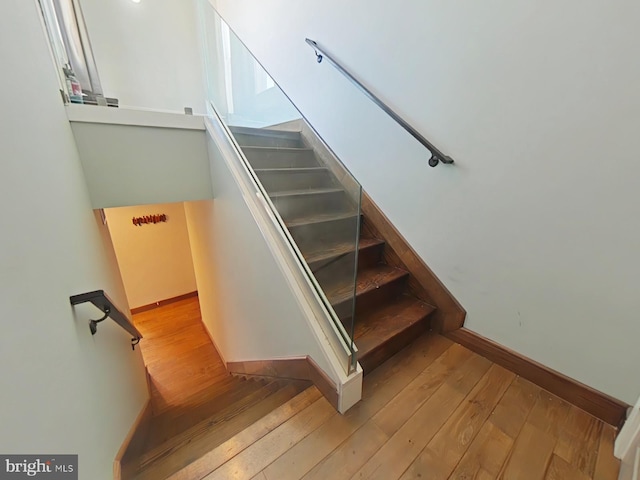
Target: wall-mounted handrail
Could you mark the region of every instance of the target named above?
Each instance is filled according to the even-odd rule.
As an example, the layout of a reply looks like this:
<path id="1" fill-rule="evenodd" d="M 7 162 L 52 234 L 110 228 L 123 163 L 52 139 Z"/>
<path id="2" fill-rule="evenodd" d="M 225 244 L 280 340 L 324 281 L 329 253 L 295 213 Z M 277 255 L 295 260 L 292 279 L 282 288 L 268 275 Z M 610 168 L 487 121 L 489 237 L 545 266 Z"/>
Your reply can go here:
<path id="1" fill-rule="evenodd" d="M 109 317 L 113 319 L 116 323 L 132 335 L 134 337 L 131 340 L 133 350 L 142 338 L 142 334 L 138 331 L 129 318 L 119 309 L 115 305 L 103 290 L 99 290 L 76 295 L 70 297 L 70 303 L 75 306 L 79 304 L 89 302 L 103 312 L 103 317 L 97 320 L 89 320 L 90 330 L 93 336 L 97 331 L 97 324 Z"/>
<path id="2" fill-rule="evenodd" d="M 352 83 L 357 87 L 371 100 L 383 110 L 419 142 L 431 152 L 431 156 L 429 160 L 429 165 L 434 167 L 441 162 L 445 164 L 453 164 L 454 160 L 449 156 L 446 155 L 430 142 L 398 114 L 387 105 L 360 81 L 342 66 L 313 40 L 306 38 L 305 40 L 315 51 L 317 62 L 321 63 L 324 58 Z"/>

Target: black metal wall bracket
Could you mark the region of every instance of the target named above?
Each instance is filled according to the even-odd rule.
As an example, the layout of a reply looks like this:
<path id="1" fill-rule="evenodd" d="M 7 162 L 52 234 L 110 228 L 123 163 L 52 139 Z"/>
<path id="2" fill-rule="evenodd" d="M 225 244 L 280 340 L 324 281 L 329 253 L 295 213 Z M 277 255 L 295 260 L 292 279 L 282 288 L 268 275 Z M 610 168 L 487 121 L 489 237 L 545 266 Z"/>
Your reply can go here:
<path id="1" fill-rule="evenodd" d="M 434 167 L 436 167 L 440 162 L 444 164 L 452 164 L 455 162 L 454 161 L 451 157 L 447 156 L 441 156 L 436 154 L 432 154 L 428 162 L 429 166 Z"/>
<path id="2" fill-rule="evenodd" d="M 71 296 L 70 301 L 71 305 L 76 305 L 87 302 L 91 303 L 97 308 L 102 311 L 104 315 L 100 319 L 94 320 L 89 320 L 89 325 L 92 336 L 97 333 L 97 324 L 105 320 L 110 317 L 121 327 L 132 335 L 131 344 L 133 350 L 135 350 L 135 346 L 141 341 L 142 335 L 133 324 L 131 320 L 119 309 L 113 303 L 103 290 L 99 290 Z"/>
<path id="3" fill-rule="evenodd" d="M 108 318 L 110 313 L 110 309 L 107 305 L 104 310 L 104 316 L 97 320 L 90 319 L 89 322 L 90 330 L 92 335 L 95 335 L 97 332 L 97 324 L 103 321 L 107 318 Z"/>

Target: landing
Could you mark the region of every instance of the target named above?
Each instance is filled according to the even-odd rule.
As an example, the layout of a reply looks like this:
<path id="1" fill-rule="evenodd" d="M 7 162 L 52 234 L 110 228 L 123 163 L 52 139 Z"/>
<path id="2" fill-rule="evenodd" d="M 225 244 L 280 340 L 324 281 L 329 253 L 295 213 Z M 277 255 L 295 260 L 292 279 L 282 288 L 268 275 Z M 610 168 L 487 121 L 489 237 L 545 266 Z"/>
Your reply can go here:
<path id="1" fill-rule="evenodd" d="M 198 297 L 193 297 L 134 315 L 134 323 L 145 339 L 139 344 L 150 378 L 152 408 L 155 416 L 172 408 L 193 406 L 205 402 L 215 396 L 219 383 L 229 376 L 222 361 L 205 330 L 202 323 Z"/>

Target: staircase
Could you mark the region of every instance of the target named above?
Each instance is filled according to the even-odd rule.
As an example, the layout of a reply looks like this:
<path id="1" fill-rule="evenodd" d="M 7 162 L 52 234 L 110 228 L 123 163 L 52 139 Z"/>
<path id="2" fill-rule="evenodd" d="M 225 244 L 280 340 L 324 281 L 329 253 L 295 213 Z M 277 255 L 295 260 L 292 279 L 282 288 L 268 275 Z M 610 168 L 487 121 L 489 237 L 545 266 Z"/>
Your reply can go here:
<path id="1" fill-rule="evenodd" d="M 359 215 L 357 206 L 346 188 L 338 180 L 329 165 L 325 164 L 297 131 L 240 127 L 231 127 L 232 132 L 299 248 L 322 289 L 349 333 L 351 326 L 353 287 L 353 277 L 344 273 L 354 262 L 356 229 L 349 227 L 358 223 L 366 225 L 367 219 Z M 385 262 L 385 239 L 373 237 L 370 229 L 360 228 L 356 285 L 354 340 L 358 348 L 358 359 L 366 375 L 431 327 L 429 317 L 435 308 L 411 295 L 408 284 L 410 273 Z"/>
<path id="2" fill-rule="evenodd" d="M 198 297 L 190 297 L 185 299 L 134 315 L 134 322 L 145 338 L 140 347 L 147 371 L 151 396 L 144 418 L 136 426 L 135 431 L 118 463 L 121 479 L 164 479 L 188 465 L 205 453 L 218 446 L 293 398 L 310 386 L 310 382 L 296 380 L 245 378 L 230 375 L 212 343 L 202 323 Z"/>
<path id="3" fill-rule="evenodd" d="M 212 399 L 201 405 L 182 409 L 172 409 L 147 419 L 137 429 L 121 461 L 121 479 L 151 480 L 165 478 L 190 464 L 210 450 L 223 443 L 310 386 L 309 382 L 290 380 L 280 380 L 244 379 L 229 375 L 226 379 L 216 385 L 218 394 Z"/>

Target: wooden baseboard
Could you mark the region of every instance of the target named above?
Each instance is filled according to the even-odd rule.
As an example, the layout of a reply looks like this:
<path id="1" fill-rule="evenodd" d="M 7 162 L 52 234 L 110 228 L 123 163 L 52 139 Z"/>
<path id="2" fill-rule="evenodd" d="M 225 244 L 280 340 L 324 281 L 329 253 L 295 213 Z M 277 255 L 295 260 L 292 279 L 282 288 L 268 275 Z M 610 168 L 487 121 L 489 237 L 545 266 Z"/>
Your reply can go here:
<path id="1" fill-rule="evenodd" d="M 626 418 L 627 411 L 629 405 L 566 376 L 539 363 L 465 328 L 461 328 L 454 331 L 446 332 L 445 336 L 530 381 L 609 424 L 619 428 Z"/>
<path id="2" fill-rule="evenodd" d="M 253 376 L 302 380 L 307 380 L 312 382 L 331 404 L 334 408 L 338 409 L 338 394 L 336 384 L 325 374 L 310 356 L 279 359 L 250 361 L 230 362 L 227 363 L 227 369 L 230 373 Z"/>
<path id="3" fill-rule="evenodd" d="M 376 238 L 385 240 L 384 259 L 390 265 L 404 269 L 409 272 L 409 288 L 416 297 L 438 308 L 432 315 L 432 328 L 439 332 L 447 332 L 460 328 L 464 323 L 466 311 L 438 278 L 368 195 L 363 191 L 362 200 L 362 212 L 364 216 L 363 231 Z"/>
<path id="4" fill-rule="evenodd" d="M 198 296 L 198 292 L 194 291 L 185 294 L 170 298 L 166 299 L 150 304 L 138 307 L 131 309 L 131 313 L 132 315 L 140 313 L 154 309 L 162 306 Z"/>
<path id="5" fill-rule="evenodd" d="M 122 460 L 140 426 L 152 416 L 151 399 L 149 398 L 144 405 L 128 432 L 114 460 L 113 470 L 114 476 L 114 480 L 121 480 L 122 470 Z"/>

